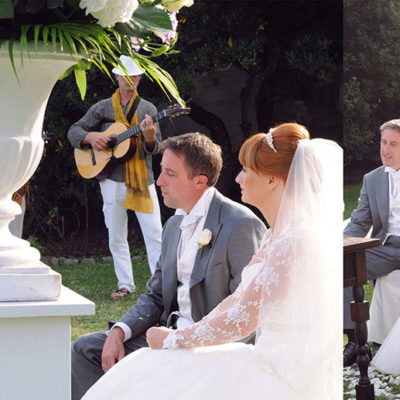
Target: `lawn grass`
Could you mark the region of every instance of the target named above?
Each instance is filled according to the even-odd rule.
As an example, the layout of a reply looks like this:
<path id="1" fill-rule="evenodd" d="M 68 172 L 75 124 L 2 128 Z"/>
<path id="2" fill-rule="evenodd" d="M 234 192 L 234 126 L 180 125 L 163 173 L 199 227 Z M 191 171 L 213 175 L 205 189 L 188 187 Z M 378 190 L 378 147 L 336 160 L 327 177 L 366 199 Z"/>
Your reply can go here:
<path id="1" fill-rule="evenodd" d="M 86 265 L 85 264 L 57 266 L 51 267 L 61 274 L 63 285 L 80 294 L 95 303 L 96 307 L 96 312 L 94 316 L 78 316 L 72 318 L 71 327 L 71 338 L 73 342 L 78 337 L 86 333 L 96 331 L 102 331 L 108 329 L 108 321 L 113 320 L 118 320 L 136 300 L 139 295 L 145 291 L 146 287 L 146 283 L 150 276 L 150 272 L 147 262 L 147 258 L 140 258 L 142 259 L 133 261 L 136 290 L 133 295 L 120 299 L 110 299 L 111 292 L 117 289 L 117 281 L 112 263 L 102 263 Z"/>
<path id="2" fill-rule="evenodd" d="M 345 205 L 344 216 L 344 220 L 350 217 L 351 216 L 351 212 L 357 207 L 357 203 L 360 192 L 361 186 L 361 184 L 354 184 L 352 185 L 345 185 L 344 188 L 344 201 Z"/>

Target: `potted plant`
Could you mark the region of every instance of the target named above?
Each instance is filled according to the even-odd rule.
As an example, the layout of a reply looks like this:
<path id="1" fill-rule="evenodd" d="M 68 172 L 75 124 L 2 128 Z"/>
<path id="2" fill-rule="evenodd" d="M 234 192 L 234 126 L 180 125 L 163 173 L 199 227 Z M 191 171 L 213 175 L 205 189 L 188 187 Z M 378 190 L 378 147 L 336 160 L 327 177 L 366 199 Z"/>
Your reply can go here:
<path id="1" fill-rule="evenodd" d="M 107 67 L 117 65 L 119 54 L 126 54 L 135 60 L 146 72 L 149 77 L 158 83 L 165 93 L 183 104 L 172 77 L 155 63 L 154 59 L 163 54 L 171 54 L 177 38 L 175 14 L 183 5 L 190 6 L 193 0 L 158 0 L 154 1 L 128 0 L 2 0 L 0 11 L 0 118 L 2 122 L 0 129 L 0 301 L 19 300 L 48 300 L 57 298 L 60 292 L 61 277 L 40 261 L 40 253 L 26 242 L 11 235 L 7 224 L 22 210 L 11 199 L 11 195 L 32 176 L 40 160 L 43 148 L 41 133 L 45 108 L 52 88 L 58 78 L 74 73 L 82 98 L 86 91 L 86 71 L 93 65 L 112 78 Z"/>

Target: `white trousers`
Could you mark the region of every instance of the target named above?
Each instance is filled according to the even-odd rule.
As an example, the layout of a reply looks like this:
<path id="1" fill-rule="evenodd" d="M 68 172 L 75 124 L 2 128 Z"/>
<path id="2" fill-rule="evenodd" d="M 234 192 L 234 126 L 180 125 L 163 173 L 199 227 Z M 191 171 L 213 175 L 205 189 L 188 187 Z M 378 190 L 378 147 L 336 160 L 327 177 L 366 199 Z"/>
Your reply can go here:
<path id="1" fill-rule="evenodd" d="M 131 259 L 128 241 L 128 214 L 123 204 L 126 196 L 127 190 L 124 182 L 116 182 L 110 179 L 100 180 L 100 186 L 103 199 L 103 211 L 105 220 L 105 224 L 108 230 L 109 240 L 109 247 L 112 255 L 119 288 L 126 288 L 131 291 L 135 288 Z M 143 235 L 150 269 L 152 274 L 155 270 L 156 264 L 159 258 L 161 249 L 161 240 L 162 228 L 160 210 L 155 185 L 151 183 L 149 190 L 153 203 L 153 214 L 135 212 Z"/>

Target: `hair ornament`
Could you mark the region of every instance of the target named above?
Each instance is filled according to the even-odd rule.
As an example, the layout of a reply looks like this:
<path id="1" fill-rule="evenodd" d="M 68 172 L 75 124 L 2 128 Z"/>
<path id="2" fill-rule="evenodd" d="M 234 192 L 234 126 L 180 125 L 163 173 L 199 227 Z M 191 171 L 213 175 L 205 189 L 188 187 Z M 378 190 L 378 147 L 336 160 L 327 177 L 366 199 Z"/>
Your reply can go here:
<path id="1" fill-rule="evenodd" d="M 269 147 L 276 153 L 277 153 L 277 151 L 274 146 L 273 143 L 273 139 L 272 132 L 276 129 L 271 127 L 266 135 L 265 139 Z"/>
<path id="2" fill-rule="evenodd" d="M 301 143 L 308 142 L 311 140 L 308 138 L 305 138 L 297 140 L 296 144 L 299 145 Z"/>

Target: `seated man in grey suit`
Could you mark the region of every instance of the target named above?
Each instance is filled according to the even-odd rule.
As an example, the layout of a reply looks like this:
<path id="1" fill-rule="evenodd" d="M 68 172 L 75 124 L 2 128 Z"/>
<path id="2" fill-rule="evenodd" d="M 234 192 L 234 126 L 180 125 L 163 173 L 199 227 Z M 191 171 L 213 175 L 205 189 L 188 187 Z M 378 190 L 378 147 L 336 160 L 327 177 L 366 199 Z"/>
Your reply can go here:
<path id="1" fill-rule="evenodd" d="M 157 181 L 166 205 L 177 210 L 175 215 L 168 220 L 163 228 L 161 255 L 154 274 L 147 283 L 147 290 L 114 326 L 110 332 L 97 332 L 82 336 L 72 346 L 72 399 L 77 400 L 106 372 L 118 361 L 129 353 L 147 345 L 145 334 L 151 326 L 160 325 L 180 328 L 198 321 L 235 290 L 240 281 L 242 268 L 248 263 L 258 247 L 259 242 L 265 231 L 265 226 L 249 209 L 224 197 L 214 188 L 222 166 L 221 149 L 204 135 L 191 133 L 167 139 L 162 144 L 163 155 L 161 165 L 162 171 Z"/>
<path id="2" fill-rule="evenodd" d="M 350 222 L 344 230 L 344 236 L 364 237 L 372 227 L 371 237 L 381 239 L 382 243 L 379 247 L 366 250 L 367 273 L 370 280 L 380 277 L 400 268 L 400 119 L 395 119 L 384 123 L 380 128 L 381 134 L 380 154 L 383 165 L 364 176 L 357 209 L 353 211 Z M 354 324 L 351 320 L 349 303 L 352 299 L 352 288 L 346 288 L 344 292 L 344 328 L 349 340 L 344 351 L 344 366 L 348 366 L 356 362 L 357 348 L 354 337 Z"/>

